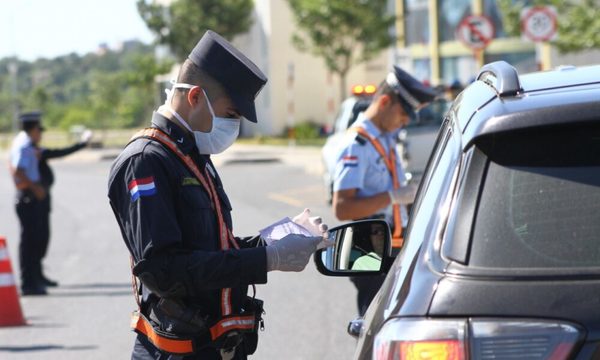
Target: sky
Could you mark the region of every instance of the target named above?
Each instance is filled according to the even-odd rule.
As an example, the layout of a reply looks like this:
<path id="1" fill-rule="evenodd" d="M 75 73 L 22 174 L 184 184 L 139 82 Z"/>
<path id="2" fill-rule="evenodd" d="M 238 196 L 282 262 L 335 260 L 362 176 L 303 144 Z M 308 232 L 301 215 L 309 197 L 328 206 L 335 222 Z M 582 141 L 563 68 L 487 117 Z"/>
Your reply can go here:
<path id="1" fill-rule="evenodd" d="M 154 38 L 137 12 L 136 0 L 0 0 L 0 58 L 16 55 L 19 59 L 31 61 L 41 57 L 50 58 L 75 52 L 81 55 L 96 50 L 101 43 L 106 43 L 111 47 L 125 40 L 137 39 L 145 43 L 151 43 Z"/>

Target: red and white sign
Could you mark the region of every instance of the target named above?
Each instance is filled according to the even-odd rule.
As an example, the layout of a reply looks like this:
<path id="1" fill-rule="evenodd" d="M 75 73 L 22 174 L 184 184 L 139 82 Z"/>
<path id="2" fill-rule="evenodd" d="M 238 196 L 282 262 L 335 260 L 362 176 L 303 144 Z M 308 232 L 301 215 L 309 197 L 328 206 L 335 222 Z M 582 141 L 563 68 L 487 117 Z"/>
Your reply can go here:
<path id="1" fill-rule="evenodd" d="M 495 35 L 495 29 L 491 20 L 487 16 L 473 15 L 469 15 L 462 20 L 456 30 L 456 38 L 467 46 L 475 50 L 479 50 L 483 49 L 489 45 Z"/>
<path id="2" fill-rule="evenodd" d="M 520 14 L 521 26 L 521 37 L 525 40 L 536 42 L 543 42 L 555 39 L 557 34 L 557 12 L 555 7 L 551 6 L 533 6 L 533 7 L 524 7 Z"/>

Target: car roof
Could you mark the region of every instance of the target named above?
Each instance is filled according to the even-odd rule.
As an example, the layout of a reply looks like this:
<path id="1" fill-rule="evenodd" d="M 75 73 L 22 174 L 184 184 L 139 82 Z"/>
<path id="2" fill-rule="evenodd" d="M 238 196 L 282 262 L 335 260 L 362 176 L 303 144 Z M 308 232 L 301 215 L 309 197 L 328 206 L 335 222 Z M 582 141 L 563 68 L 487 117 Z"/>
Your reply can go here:
<path id="1" fill-rule="evenodd" d="M 533 73 L 519 76 L 516 70 L 506 62 L 496 62 L 484 67 L 478 76 L 476 81 L 462 92 L 452 108 L 459 127 L 463 134 L 462 143 L 463 149 L 467 149 L 477 138 L 496 133 L 543 126 L 594 121 L 600 121 L 600 65 L 577 68 L 573 67 L 562 67 L 552 71 Z"/>

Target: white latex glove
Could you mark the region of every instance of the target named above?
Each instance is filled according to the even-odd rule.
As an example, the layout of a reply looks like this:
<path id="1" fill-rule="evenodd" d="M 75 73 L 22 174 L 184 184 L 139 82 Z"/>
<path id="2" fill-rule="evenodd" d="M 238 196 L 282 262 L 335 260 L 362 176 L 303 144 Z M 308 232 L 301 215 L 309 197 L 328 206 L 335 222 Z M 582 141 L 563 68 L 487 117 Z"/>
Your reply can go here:
<path id="1" fill-rule="evenodd" d="M 301 226 L 307 229 L 312 235 L 317 236 L 322 236 L 328 231 L 328 226 L 322 222 L 322 218 L 318 216 L 310 217 L 311 213 L 310 209 L 306 208 L 303 212 L 293 218 L 292 217 L 292 221 Z"/>
<path id="2" fill-rule="evenodd" d="M 323 237 L 319 236 L 314 237 L 297 234 L 290 234 L 277 241 L 272 242 L 271 245 L 265 247 L 267 256 L 267 271 L 272 271 L 276 270 L 298 272 L 302 271 L 306 266 L 311 256 L 316 250 L 318 245 L 323 241 Z"/>
<path id="3" fill-rule="evenodd" d="M 324 247 L 332 246 L 333 242 L 328 240 L 328 225 L 323 223 L 321 217 L 317 216 L 311 217 L 311 211 L 307 207 L 304 211 L 292 219 L 292 221 L 308 230 L 312 235 L 317 236 L 323 236 L 323 241 L 317 245 L 317 249 L 326 248 Z"/>
<path id="4" fill-rule="evenodd" d="M 81 134 L 80 141 L 80 142 L 84 143 L 88 143 L 91 139 L 93 135 L 93 132 L 90 130 L 86 130 Z"/>
<path id="5" fill-rule="evenodd" d="M 400 187 L 400 189 L 392 190 L 388 191 L 388 194 L 392 203 L 393 204 L 397 204 L 404 205 L 413 203 L 415 198 L 418 187 L 414 184 L 408 184 L 408 185 Z"/>

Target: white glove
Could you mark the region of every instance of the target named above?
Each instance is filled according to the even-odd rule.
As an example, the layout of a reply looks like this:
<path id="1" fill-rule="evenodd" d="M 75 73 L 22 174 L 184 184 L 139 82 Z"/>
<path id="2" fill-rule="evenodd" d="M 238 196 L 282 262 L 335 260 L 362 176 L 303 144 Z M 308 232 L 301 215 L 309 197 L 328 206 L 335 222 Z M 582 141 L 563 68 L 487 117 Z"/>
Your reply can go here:
<path id="1" fill-rule="evenodd" d="M 414 184 L 407 184 L 409 185 L 403 186 L 398 189 L 388 191 L 389 196 L 392 204 L 397 204 L 404 205 L 413 203 L 415 198 L 418 187 Z"/>
<path id="2" fill-rule="evenodd" d="M 317 236 L 324 236 L 328 229 L 327 225 L 322 223 L 322 218 L 318 216 L 310 217 L 311 213 L 310 209 L 306 208 L 303 212 L 293 218 L 292 217 L 292 221 L 301 226 L 307 229 L 312 235 Z"/>
<path id="3" fill-rule="evenodd" d="M 323 241 L 317 245 L 317 249 L 325 248 L 333 245 L 333 241 L 328 241 L 328 234 L 327 232 L 328 228 L 327 224 L 322 223 L 322 218 L 318 216 L 310 217 L 311 213 L 310 209 L 306 208 L 303 212 L 292 219 L 293 222 L 303 227 L 309 231 L 312 235 L 317 236 L 323 236 Z"/>
<path id="4" fill-rule="evenodd" d="M 323 241 L 323 237 L 317 236 L 312 237 L 296 234 L 289 234 L 279 240 L 272 242 L 271 245 L 265 247 L 267 256 L 267 271 L 275 271 L 273 270 L 300 272 L 305 268 L 311 256 L 317 249 L 317 245 Z"/>
<path id="5" fill-rule="evenodd" d="M 86 130 L 81 134 L 80 141 L 80 142 L 84 143 L 88 143 L 91 139 L 93 135 L 93 132 L 90 130 Z"/>

